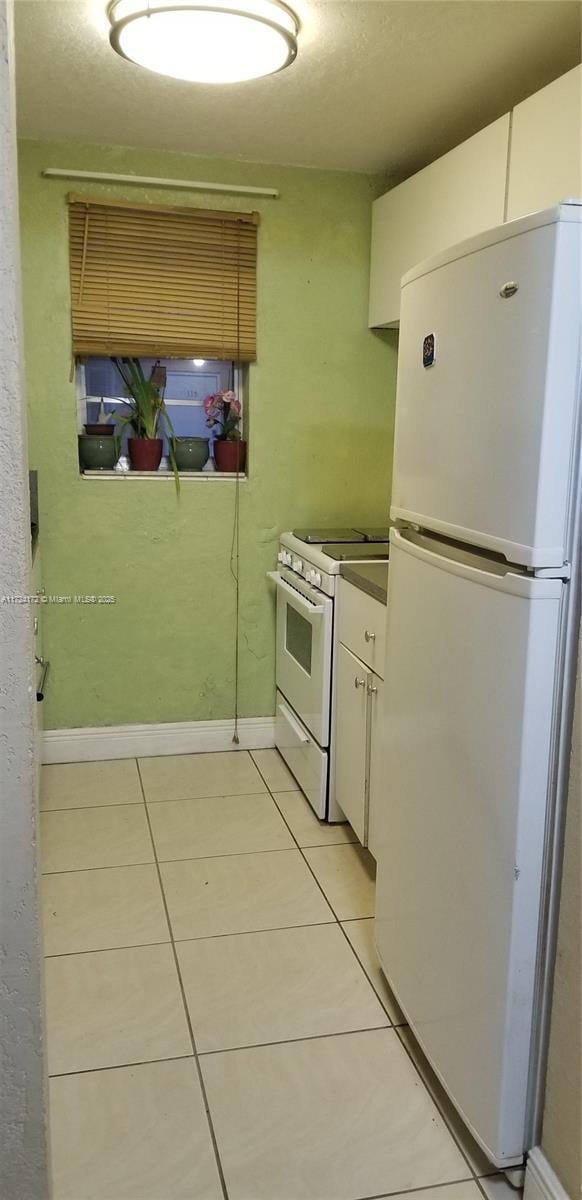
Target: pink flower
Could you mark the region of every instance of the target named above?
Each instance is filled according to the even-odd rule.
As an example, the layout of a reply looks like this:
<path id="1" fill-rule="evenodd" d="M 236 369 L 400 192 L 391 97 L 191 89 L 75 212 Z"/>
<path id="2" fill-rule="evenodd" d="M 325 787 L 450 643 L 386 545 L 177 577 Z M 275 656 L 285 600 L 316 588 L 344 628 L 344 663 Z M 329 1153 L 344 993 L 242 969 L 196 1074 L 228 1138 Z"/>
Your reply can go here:
<path id="1" fill-rule="evenodd" d="M 205 397 L 203 402 L 203 406 L 206 413 L 208 414 L 213 411 L 215 411 L 221 394 L 210 394 Z"/>

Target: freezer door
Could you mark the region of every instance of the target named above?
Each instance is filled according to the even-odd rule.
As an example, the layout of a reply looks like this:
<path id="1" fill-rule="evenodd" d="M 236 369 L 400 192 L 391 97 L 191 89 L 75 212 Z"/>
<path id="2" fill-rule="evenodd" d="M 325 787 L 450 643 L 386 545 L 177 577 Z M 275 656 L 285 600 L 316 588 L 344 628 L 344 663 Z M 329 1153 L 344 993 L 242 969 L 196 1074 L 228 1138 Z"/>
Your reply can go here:
<path id="1" fill-rule="evenodd" d="M 569 508 L 579 387 L 580 289 L 580 223 L 554 221 L 508 238 L 506 225 L 503 239 L 456 257 L 411 279 L 402 287 L 392 517 L 409 520 L 430 530 L 502 553 L 508 560 L 529 566 L 556 567 L 569 557 Z"/>
<path id="2" fill-rule="evenodd" d="M 532 1016 L 558 634 L 564 584 L 488 572 L 487 567 L 450 560 L 393 532 L 388 601 L 388 631 L 383 728 L 385 741 L 384 780 L 376 805 L 375 841 L 378 865 L 376 939 L 382 967 L 418 1040 L 458 1110 L 492 1162 L 505 1167 L 523 1156 L 528 1070 Z"/>

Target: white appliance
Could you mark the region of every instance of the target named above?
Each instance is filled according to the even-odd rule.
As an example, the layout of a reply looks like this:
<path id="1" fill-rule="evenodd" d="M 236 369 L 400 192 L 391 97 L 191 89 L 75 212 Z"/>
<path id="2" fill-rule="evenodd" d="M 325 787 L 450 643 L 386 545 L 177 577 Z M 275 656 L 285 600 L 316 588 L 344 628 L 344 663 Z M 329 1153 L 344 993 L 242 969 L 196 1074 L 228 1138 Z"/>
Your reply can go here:
<path id="1" fill-rule="evenodd" d="M 279 569 L 268 576 L 275 583 L 277 596 L 276 633 L 276 678 L 277 690 L 275 743 L 318 817 L 330 821 L 346 821 L 345 815 L 334 800 L 331 705 L 334 649 L 334 609 L 337 581 L 343 561 L 372 561 L 388 557 L 388 527 L 377 529 L 327 529 L 299 530 L 281 535 L 278 557 Z"/>
<path id="2" fill-rule="evenodd" d="M 382 967 L 418 1041 L 465 1122 L 493 1164 L 506 1169 L 519 1164 L 539 1135 L 564 807 L 572 720 L 573 670 L 579 623 L 581 225 L 582 202 L 570 202 L 479 235 L 407 273 L 402 288 L 392 517 L 401 525 L 391 532 L 385 690 L 385 791 L 379 822 L 376 939 Z"/>

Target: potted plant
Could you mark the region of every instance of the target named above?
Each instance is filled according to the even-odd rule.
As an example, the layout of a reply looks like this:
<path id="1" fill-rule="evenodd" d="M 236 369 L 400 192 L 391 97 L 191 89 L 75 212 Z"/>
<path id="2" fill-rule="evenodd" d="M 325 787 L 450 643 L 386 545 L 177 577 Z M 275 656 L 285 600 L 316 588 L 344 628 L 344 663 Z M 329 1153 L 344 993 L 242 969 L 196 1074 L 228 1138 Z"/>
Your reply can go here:
<path id="1" fill-rule="evenodd" d="M 174 453 L 178 471 L 201 471 L 209 460 L 209 438 L 189 436 L 175 436 L 173 440 L 174 444 Z"/>
<path id="2" fill-rule="evenodd" d="M 105 412 L 103 397 L 101 398 L 96 422 L 86 422 L 84 425 L 85 434 L 98 437 L 113 436 L 115 432 L 114 419 L 114 414 Z"/>
<path id="3" fill-rule="evenodd" d="M 239 428 L 241 413 L 240 403 L 233 390 L 225 390 L 207 396 L 203 402 L 206 415 L 206 423 L 209 428 L 219 430 L 215 433 L 214 456 L 217 470 L 223 472 L 239 472 L 244 470 L 246 461 L 246 442 L 241 439 Z"/>
<path id="4" fill-rule="evenodd" d="M 81 470 L 112 470 L 115 466 L 119 457 L 120 449 L 120 440 L 114 436 L 102 436 L 90 433 L 78 434 L 79 461 Z"/>
<path id="5" fill-rule="evenodd" d="M 115 427 L 112 423 L 113 414 L 105 414 L 103 400 L 101 400 L 97 422 L 86 422 L 84 428 L 85 432 L 78 435 L 79 459 L 81 470 L 110 470 L 114 468 L 120 453 L 120 440 L 115 436 Z"/>
<path id="6" fill-rule="evenodd" d="M 163 447 L 163 436 L 159 436 L 165 425 L 168 438 L 170 460 L 175 477 L 177 491 L 179 491 L 179 480 L 174 451 L 174 430 L 165 405 L 163 395 L 166 379 L 166 370 L 158 362 L 153 365 L 150 375 L 146 378 L 139 357 L 112 357 L 113 361 L 123 381 L 127 394 L 126 402 L 130 413 L 117 416 L 122 426 L 129 425 L 133 434 L 128 443 L 128 452 L 131 465 L 134 470 L 157 471 L 161 462 Z"/>

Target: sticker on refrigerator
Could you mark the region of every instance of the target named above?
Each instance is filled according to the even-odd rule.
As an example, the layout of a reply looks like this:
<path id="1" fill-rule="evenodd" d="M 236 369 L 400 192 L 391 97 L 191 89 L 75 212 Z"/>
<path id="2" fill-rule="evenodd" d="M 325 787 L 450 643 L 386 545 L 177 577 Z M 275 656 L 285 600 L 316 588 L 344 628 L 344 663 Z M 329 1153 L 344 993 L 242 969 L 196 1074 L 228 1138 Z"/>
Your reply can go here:
<path id="1" fill-rule="evenodd" d="M 422 359 L 424 369 L 430 367 L 435 363 L 435 333 L 427 334 L 423 340 Z"/>

